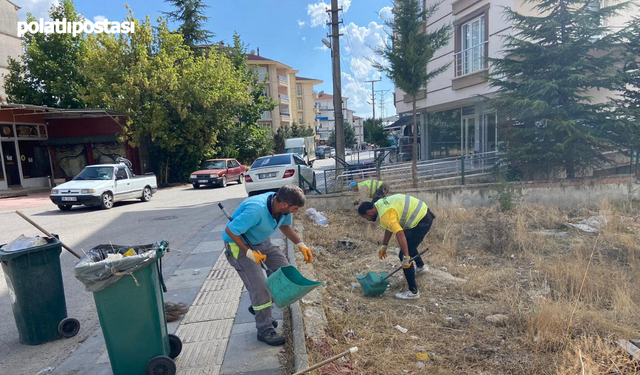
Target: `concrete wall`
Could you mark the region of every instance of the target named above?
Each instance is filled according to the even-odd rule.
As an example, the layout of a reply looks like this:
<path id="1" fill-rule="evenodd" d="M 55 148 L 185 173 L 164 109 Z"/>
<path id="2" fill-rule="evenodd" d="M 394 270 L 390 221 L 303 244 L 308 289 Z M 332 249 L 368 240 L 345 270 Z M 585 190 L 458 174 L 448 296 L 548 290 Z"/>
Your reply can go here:
<path id="1" fill-rule="evenodd" d="M 634 176 L 627 175 L 623 177 L 538 183 L 531 183 L 513 184 L 514 187 L 522 192 L 521 202 L 541 204 L 560 207 L 569 207 L 582 206 L 597 207 L 604 199 L 613 200 L 640 199 L 640 186 Z M 497 190 L 498 184 L 480 184 L 463 186 L 430 188 L 424 189 L 409 189 L 397 192 L 411 195 L 422 200 L 434 208 L 491 206 L 497 204 Z M 343 193 L 339 194 L 312 196 L 307 196 L 305 207 L 312 207 L 320 211 L 348 208 L 357 209 L 353 204 L 356 194 Z"/>
<path id="2" fill-rule="evenodd" d="M 9 73 L 8 66 L 8 56 L 16 59 L 22 54 L 21 39 L 17 35 L 18 10 L 9 2 L 2 0 L 0 2 L 0 102 L 6 100 L 4 88 L 4 80 L 3 76 Z"/>

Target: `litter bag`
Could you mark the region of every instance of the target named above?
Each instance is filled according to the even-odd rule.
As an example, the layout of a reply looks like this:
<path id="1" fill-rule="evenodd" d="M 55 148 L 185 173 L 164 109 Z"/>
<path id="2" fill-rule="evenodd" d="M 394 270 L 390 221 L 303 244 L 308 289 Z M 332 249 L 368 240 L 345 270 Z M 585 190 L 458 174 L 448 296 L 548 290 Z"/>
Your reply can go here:
<path id="1" fill-rule="evenodd" d="M 98 245 L 87 252 L 74 267 L 74 276 L 85 285 L 85 289 L 90 292 L 96 292 L 102 290 L 115 283 L 123 277 L 131 274 L 138 270 L 153 264 L 157 257 L 157 250 L 168 251 L 167 247 L 168 243 L 164 242 L 147 245 L 134 246 L 106 245 Z"/>

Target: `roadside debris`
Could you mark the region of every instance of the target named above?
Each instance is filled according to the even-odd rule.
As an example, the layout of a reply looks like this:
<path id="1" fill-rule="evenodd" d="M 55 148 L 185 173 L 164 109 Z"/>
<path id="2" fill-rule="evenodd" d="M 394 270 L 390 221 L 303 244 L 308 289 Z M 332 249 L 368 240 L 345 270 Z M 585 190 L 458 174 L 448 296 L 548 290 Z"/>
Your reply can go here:
<path id="1" fill-rule="evenodd" d="M 36 375 L 43 375 L 49 373 L 50 373 L 55 369 L 52 367 L 47 367 L 38 372 Z"/>
<path id="2" fill-rule="evenodd" d="M 396 325 L 394 328 L 401 332 L 401 333 L 406 334 L 408 331 L 409 330 L 405 328 L 400 326 L 401 325 Z"/>
<path id="3" fill-rule="evenodd" d="M 309 220 L 314 222 L 315 225 L 324 227 L 328 227 L 329 221 L 329 220 L 322 212 L 318 211 L 313 208 L 310 208 L 305 211 L 305 214 Z"/>
<path id="4" fill-rule="evenodd" d="M 497 326 L 504 325 L 505 325 L 508 319 L 508 316 L 501 314 L 493 314 L 495 315 L 490 315 L 485 318 L 486 321 L 493 324 Z"/>
<path id="5" fill-rule="evenodd" d="M 586 219 L 582 220 L 575 224 L 571 223 L 565 223 L 566 225 L 580 230 L 587 233 L 597 233 L 601 225 L 606 225 L 608 222 L 607 218 L 602 215 L 593 216 Z"/>
<path id="6" fill-rule="evenodd" d="M 183 303 L 165 302 L 165 310 L 167 322 L 171 322 L 176 321 L 182 316 L 188 312 L 189 308 Z"/>

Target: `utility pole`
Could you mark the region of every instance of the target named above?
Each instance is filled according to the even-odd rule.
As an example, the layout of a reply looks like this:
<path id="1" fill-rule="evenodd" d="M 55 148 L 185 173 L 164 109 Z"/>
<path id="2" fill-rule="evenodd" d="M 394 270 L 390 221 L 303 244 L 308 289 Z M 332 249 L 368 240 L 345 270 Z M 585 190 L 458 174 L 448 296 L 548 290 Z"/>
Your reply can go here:
<path id="1" fill-rule="evenodd" d="M 331 21 L 326 24 L 332 26 L 331 33 L 326 36 L 333 38 L 331 45 L 332 49 L 333 93 L 335 128 L 336 152 L 336 168 L 339 168 L 337 160 L 345 160 L 344 127 L 344 123 L 342 107 L 341 82 L 340 49 L 339 38 L 342 34 L 339 33 L 339 24 L 343 22 L 338 20 L 338 13 L 343 9 L 338 7 L 338 0 L 331 0 L 331 9 L 326 11 L 331 14 Z"/>
<path id="2" fill-rule="evenodd" d="M 377 82 L 381 81 L 381 79 L 377 79 L 379 80 L 375 80 L 365 81 L 365 83 L 371 83 L 372 87 L 372 108 L 373 112 L 372 114 L 372 118 L 375 124 L 375 98 L 374 83 Z"/>

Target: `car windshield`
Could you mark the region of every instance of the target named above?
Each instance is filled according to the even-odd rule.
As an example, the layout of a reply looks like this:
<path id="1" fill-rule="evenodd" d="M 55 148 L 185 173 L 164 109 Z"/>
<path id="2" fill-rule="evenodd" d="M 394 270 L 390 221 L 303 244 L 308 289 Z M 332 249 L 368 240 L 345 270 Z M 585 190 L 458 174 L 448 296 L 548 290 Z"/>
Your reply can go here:
<path id="1" fill-rule="evenodd" d="M 199 169 L 201 170 L 216 169 L 226 169 L 226 161 L 222 160 L 215 160 L 213 161 L 206 161 L 202 162 Z"/>
<path id="2" fill-rule="evenodd" d="M 73 180 L 110 180 L 113 178 L 113 174 L 114 168 L 112 167 L 87 167 L 79 174 Z"/>
<path id="3" fill-rule="evenodd" d="M 286 165 L 291 164 L 291 156 L 287 154 L 283 155 L 278 155 L 263 157 L 260 158 L 255 161 L 254 162 L 251 167 L 252 169 L 272 166 L 281 165 Z"/>
<path id="4" fill-rule="evenodd" d="M 294 148 L 288 148 L 284 150 L 287 152 L 294 153 L 299 155 L 303 155 L 304 153 L 304 147 L 296 147 Z"/>

